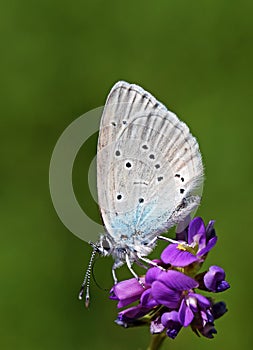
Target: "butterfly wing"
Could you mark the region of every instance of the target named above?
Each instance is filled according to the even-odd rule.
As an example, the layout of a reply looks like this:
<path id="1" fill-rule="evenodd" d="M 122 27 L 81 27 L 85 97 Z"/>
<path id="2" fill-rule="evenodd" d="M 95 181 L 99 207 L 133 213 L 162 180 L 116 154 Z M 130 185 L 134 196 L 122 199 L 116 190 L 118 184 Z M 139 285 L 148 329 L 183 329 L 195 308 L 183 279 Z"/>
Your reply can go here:
<path id="1" fill-rule="evenodd" d="M 149 93 L 136 85 L 123 82 L 119 82 L 114 85 L 107 99 L 101 120 L 97 157 L 97 174 L 98 198 L 102 216 L 107 232 L 118 242 L 123 239 L 127 239 L 129 243 L 139 235 L 141 242 L 150 240 L 185 218 L 199 203 L 201 197 L 193 194 L 201 185 L 203 177 L 203 168 L 200 151 L 196 140 L 190 133 L 186 124 L 179 120 L 175 114 L 169 111 Z"/>

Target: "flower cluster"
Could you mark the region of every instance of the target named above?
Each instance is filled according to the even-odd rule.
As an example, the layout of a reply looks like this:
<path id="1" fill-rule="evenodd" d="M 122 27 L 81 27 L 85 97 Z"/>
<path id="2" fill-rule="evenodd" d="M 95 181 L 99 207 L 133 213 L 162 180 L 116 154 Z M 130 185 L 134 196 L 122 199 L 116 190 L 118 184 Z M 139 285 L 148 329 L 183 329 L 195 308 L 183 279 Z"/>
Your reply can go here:
<path id="1" fill-rule="evenodd" d="M 154 260 L 158 266 L 149 268 L 145 276 L 141 277 L 142 286 L 135 278 L 119 282 L 111 289 L 110 298 L 118 301 L 118 308 L 123 308 L 134 302 L 138 301 L 138 304 L 119 312 L 116 323 L 125 327 L 135 326 L 149 323 L 151 334 L 166 332 L 168 336 L 173 339 L 176 337 L 182 327 L 191 326 L 192 330 L 198 335 L 202 335 L 208 338 L 212 338 L 217 331 L 214 327 L 214 320 L 222 316 L 227 310 L 224 302 L 215 302 L 213 298 L 204 296 L 198 293 L 196 289 L 214 293 L 221 292 L 229 288 L 229 284 L 225 279 L 225 272 L 220 266 L 212 266 L 207 270 L 203 272 L 199 272 L 202 265 L 205 260 L 208 253 L 216 244 L 217 238 L 214 228 L 214 221 L 210 221 L 206 228 L 203 221 L 200 217 L 196 217 L 191 221 L 189 225 L 184 231 L 177 235 L 177 241 L 168 245 L 163 251 L 159 260 Z"/>

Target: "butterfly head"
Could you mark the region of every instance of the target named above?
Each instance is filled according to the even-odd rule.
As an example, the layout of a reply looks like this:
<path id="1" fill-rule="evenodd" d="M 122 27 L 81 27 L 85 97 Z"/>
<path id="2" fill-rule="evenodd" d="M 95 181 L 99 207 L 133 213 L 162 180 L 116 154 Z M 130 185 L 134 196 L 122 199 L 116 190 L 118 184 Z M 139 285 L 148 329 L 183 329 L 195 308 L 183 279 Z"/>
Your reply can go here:
<path id="1" fill-rule="evenodd" d="M 107 256 L 111 254 L 112 248 L 112 244 L 107 236 L 101 234 L 100 239 L 98 242 L 94 243 L 90 241 L 89 243 L 92 247 L 95 252 L 103 256 Z"/>

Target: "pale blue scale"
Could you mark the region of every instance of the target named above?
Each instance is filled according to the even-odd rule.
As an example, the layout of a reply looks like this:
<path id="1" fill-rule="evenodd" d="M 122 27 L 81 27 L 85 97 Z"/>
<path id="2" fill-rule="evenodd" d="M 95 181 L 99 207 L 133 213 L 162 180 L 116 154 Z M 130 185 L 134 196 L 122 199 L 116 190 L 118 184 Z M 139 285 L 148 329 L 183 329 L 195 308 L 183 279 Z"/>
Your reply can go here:
<path id="1" fill-rule="evenodd" d="M 121 234 L 126 236 L 131 237 L 134 235 L 135 231 L 140 231 L 145 237 L 145 232 L 144 223 L 146 226 L 146 230 L 148 226 L 148 218 L 150 213 L 152 209 L 152 204 L 149 204 L 143 208 L 141 205 L 137 205 L 136 209 L 131 211 L 132 212 L 118 214 L 118 216 L 114 216 L 113 220 L 111 222 L 111 235 L 115 237 L 116 238 L 120 236 Z M 142 219 L 140 223 L 140 214 L 143 219 Z M 139 223 L 139 225 L 136 224 Z M 146 225 L 145 223 L 146 220 Z"/>

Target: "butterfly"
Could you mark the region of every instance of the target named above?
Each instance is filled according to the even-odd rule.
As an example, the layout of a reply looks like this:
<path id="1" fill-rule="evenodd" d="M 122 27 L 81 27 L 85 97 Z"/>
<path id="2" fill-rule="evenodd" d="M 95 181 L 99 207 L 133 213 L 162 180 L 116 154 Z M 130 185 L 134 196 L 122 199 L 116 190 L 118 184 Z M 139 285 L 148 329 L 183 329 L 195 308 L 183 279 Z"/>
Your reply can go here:
<path id="1" fill-rule="evenodd" d="M 200 204 L 201 196 L 198 191 L 203 182 L 203 167 L 201 155 L 197 141 L 191 134 L 187 125 L 148 92 L 137 85 L 119 81 L 112 88 L 106 100 L 101 119 L 97 149 L 97 179 L 98 201 L 105 232 L 97 243 L 91 243 L 93 250 L 79 296 L 81 300 L 86 286 L 86 306 L 89 302 L 89 294 L 90 274 L 93 260 L 97 252 L 104 256 L 111 255 L 114 259 L 112 273 L 115 283 L 117 283 L 115 270 L 126 263 L 132 274 L 139 279 L 132 267 L 133 263 L 157 265 L 147 258 L 156 245 L 158 238 L 164 238 L 160 235 L 177 224 L 183 222 Z"/>

